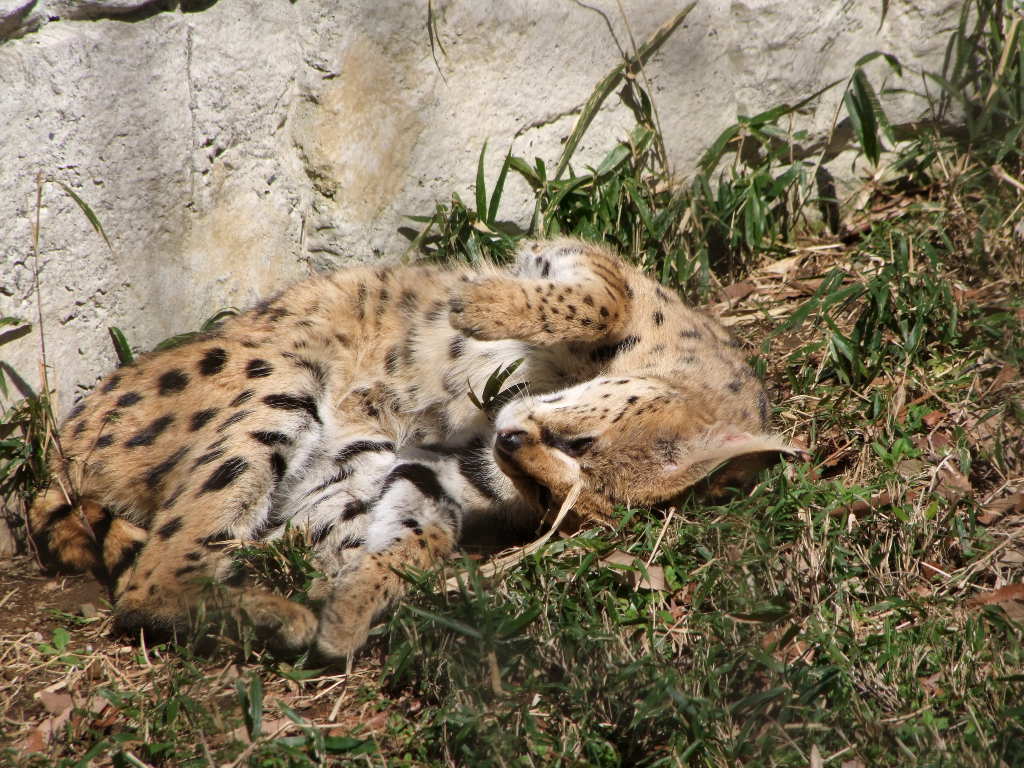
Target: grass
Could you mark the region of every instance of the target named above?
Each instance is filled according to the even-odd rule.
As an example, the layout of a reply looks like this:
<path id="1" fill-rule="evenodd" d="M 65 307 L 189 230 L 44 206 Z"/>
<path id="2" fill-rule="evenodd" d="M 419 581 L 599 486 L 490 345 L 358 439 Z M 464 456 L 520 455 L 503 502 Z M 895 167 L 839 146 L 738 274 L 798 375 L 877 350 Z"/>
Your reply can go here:
<path id="1" fill-rule="evenodd" d="M 373 635 L 370 647 L 349 675 L 308 668 L 235 646 L 203 658 L 186 648 L 125 646 L 106 637 L 107 611 L 86 619 L 71 605 L 1 639 L 0 738 L 13 746 L 4 758 L 18 765 L 196 765 L 304 766 L 339 763 L 535 765 L 1024 766 L 1024 611 L 1011 586 L 1024 583 L 1024 248 L 1023 54 L 1020 19 L 995 3 L 972 1 L 950 43 L 946 71 L 929 76 L 938 127 L 954 106 L 965 118 L 963 130 L 894 137 L 867 79 L 852 74 L 843 108 L 873 173 L 834 221 L 835 200 L 822 199 L 818 155 L 794 160 L 799 133 L 788 128 L 792 105 L 739 121 L 713 142 L 696 177 L 681 184 L 661 160 L 654 108 L 636 77 L 623 80 L 637 126 L 596 168 L 574 169 L 569 155 L 531 164 L 512 156 L 491 186 L 479 171 L 475 199 L 468 205 L 455 195 L 424 220 L 413 246 L 418 258 L 506 258 L 520 236 L 500 224 L 501 190 L 507 173 L 521 173 L 536 191 L 535 232 L 580 234 L 612 243 L 671 286 L 708 306 L 746 342 L 775 391 L 775 425 L 814 453 L 813 464 L 770 469 L 748 495 L 714 503 L 685 497 L 668 512 L 620 509 L 614 530 L 596 528 L 554 542 L 497 576 L 485 576 L 474 559 L 454 560 L 435 573 L 410 574 L 411 596 Z M 285 588 L 301 596 L 311 574 L 302 552 L 286 544 L 239 553 L 263 579 L 287 574 Z M 49 724 L 59 732 L 49 754 L 32 756 L 34 732 Z M 664 580 L 665 589 L 650 589 L 638 577 L 644 563 Z"/>

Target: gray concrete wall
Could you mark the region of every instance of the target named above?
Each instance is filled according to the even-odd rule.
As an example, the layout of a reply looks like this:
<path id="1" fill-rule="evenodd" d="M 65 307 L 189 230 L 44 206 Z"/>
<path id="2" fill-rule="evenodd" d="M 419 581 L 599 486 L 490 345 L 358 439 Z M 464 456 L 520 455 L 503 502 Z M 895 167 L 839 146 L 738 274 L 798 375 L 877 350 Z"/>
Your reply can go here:
<path id="1" fill-rule="evenodd" d="M 509 142 L 515 154 L 554 161 L 593 85 L 620 60 L 619 45 L 641 42 L 685 4 L 660 0 L 624 1 L 625 20 L 613 0 L 591 0 L 606 16 L 569 0 L 434 0 L 436 28 L 445 52 L 428 44 L 426 1 L 227 0 L 173 4 L 140 0 L 0 0 L 0 314 L 35 319 L 31 233 L 38 171 L 69 184 L 94 208 L 111 239 L 108 250 L 67 196 L 48 184 L 43 202 L 40 275 L 47 347 L 61 412 L 116 361 L 105 328 L 116 324 L 141 348 L 196 325 L 222 305 L 244 305 L 311 271 L 402 252 L 407 242 L 397 232 L 407 214 L 428 213 L 454 190 L 470 196 L 480 147 L 490 139 L 489 178 L 493 180 Z M 893 51 L 910 69 L 939 69 L 948 31 L 956 24 L 959 0 L 892 0 L 886 21 L 879 30 L 880 2 L 787 0 L 703 0 L 646 67 L 672 159 L 681 176 L 734 116 L 797 100 L 846 75 L 859 57 L 875 49 Z M 609 98 L 577 153 L 577 166 L 596 161 L 632 126 L 631 115 L 614 96 Z M 2 359 L 34 387 L 38 385 L 39 336 L 33 333 L 0 348 Z M 841 94 L 836 88 L 800 118 L 818 136 L 828 132 Z M 530 197 L 526 185 L 512 179 L 502 215 L 527 225 Z M 896 120 L 918 117 L 924 102 L 904 96 L 886 105 Z"/>

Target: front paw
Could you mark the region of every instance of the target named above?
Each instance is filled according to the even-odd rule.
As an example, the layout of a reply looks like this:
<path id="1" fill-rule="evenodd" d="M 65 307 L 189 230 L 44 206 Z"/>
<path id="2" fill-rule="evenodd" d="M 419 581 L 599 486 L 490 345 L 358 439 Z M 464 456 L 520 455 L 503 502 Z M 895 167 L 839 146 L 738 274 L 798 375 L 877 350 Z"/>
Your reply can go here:
<path id="1" fill-rule="evenodd" d="M 352 658 L 366 642 L 375 612 L 370 601 L 361 599 L 349 593 L 346 600 L 335 598 L 326 602 L 321 613 L 314 646 L 314 650 L 320 660 L 329 663 Z"/>
<path id="2" fill-rule="evenodd" d="M 344 658 L 350 660 L 366 642 L 372 622 L 391 602 L 398 591 L 395 583 L 397 578 L 390 568 L 390 562 L 381 562 L 380 555 L 363 558 L 358 564 L 351 565 L 335 582 L 330 594 L 323 604 L 316 633 L 314 648 L 318 656 L 325 661 L 336 661 Z"/>
<path id="3" fill-rule="evenodd" d="M 452 327 L 469 337 L 486 341 L 498 340 L 513 337 L 515 328 L 514 317 L 517 313 L 515 306 L 514 294 L 509 291 L 507 281 L 495 279 L 485 279 L 464 284 L 459 291 L 449 298 L 449 322 Z"/>

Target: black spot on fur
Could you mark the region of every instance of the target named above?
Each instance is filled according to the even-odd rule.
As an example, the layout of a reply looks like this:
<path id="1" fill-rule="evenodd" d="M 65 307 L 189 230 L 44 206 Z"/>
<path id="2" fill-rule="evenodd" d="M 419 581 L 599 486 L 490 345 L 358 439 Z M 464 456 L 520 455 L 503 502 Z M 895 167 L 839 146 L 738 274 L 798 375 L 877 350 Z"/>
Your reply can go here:
<path id="1" fill-rule="evenodd" d="M 366 284 L 360 283 L 358 286 L 356 296 L 356 315 L 359 320 L 363 320 L 365 317 L 365 304 L 368 292 Z"/>
<path id="2" fill-rule="evenodd" d="M 627 400 L 627 404 L 632 404 L 636 403 L 639 399 L 640 398 L 636 395 L 631 395 Z"/>
<path id="3" fill-rule="evenodd" d="M 449 359 L 454 360 L 459 358 L 463 354 L 465 346 L 465 338 L 460 335 L 456 335 L 451 338 L 448 347 L 448 353 Z"/>
<path id="4" fill-rule="evenodd" d="M 193 462 L 193 469 L 215 461 L 224 455 L 224 449 L 213 449 L 212 451 L 208 451 Z"/>
<path id="5" fill-rule="evenodd" d="M 250 410 L 242 410 L 235 413 L 226 418 L 223 422 L 216 427 L 216 432 L 221 433 L 231 426 L 240 422 L 252 414 L 254 410 L 248 409 Z"/>
<path id="6" fill-rule="evenodd" d="M 384 495 L 398 480 L 405 480 L 413 484 L 420 493 L 426 497 L 438 501 L 448 497 L 440 484 L 434 471 L 426 465 L 415 463 L 399 464 L 387 476 L 382 486 L 381 495 Z"/>
<path id="7" fill-rule="evenodd" d="M 664 321 L 664 314 L 660 311 L 656 311 L 653 315 L 653 321 L 656 326 L 661 326 Z"/>
<path id="8" fill-rule="evenodd" d="M 75 437 L 79 436 L 84 430 L 86 426 L 86 420 L 82 420 L 76 424 L 72 432 Z"/>
<path id="9" fill-rule="evenodd" d="M 418 299 L 416 292 L 412 290 L 407 289 L 402 291 L 400 298 L 400 307 L 403 312 L 410 313 L 416 310 Z"/>
<path id="10" fill-rule="evenodd" d="M 767 427 L 769 421 L 770 411 L 770 406 L 767 394 L 762 390 L 758 395 L 758 410 L 761 421 L 762 427 Z"/>
<path id="11" fill-rule="evenodd" d="M 108 447 L 114 443 L 115 439 L 113 435 L 109 433 L 104 434 L 97 438 L 96 443 L 96 448 L 104 448 Z"/>
<path id="12" fill-rule="evenodd" d="M 328 374 L 326 368 L 321 363 L 296 355 L 289 353 L 283 353 L 283 356 L 291 360 L 293 364 L 309 373 L 315 381 L 318 389 L 322 390 L 326 383 L 328 378 Z"/>
<path id="13" fill-rule="evenodd" d="M 175 489 L 165 500 L 161 506 L 161 509 L 167 510 L 172 508 L 176 503 L 177 501 L 186 490 L 186 485 L 183 483 L 178 485 Z"/>
<path id="14" fill-rule="evenodd" d="M 206 351 L 199 364 L 199 370 L 202 375 L 207 376 L 213 375 L 222 371 L 228 359 L 228 353 L 222 348 L 211 348 Z"/>
<path id="15" fill-rule="evenodd" d="M 396 374 L 400 351 L 397 346 L 393 346 L 386 352 L 384 363 L 385 371 L 390 375 Z"/>
<path id="16" fill-rule="evenodd" d="M 253 359 L 248 362 L 246 366 L 246 376 L 249 378 L 261 378 L 269 376 L 273 373 L 273 368 L 271 364 L 264 360 L 260 359 Z"/>
<path id="17" fill-rule="evenodd" d="M 143 398 L 136 392 L 129 392 L 120 396 L 116 402 L 117 407 L 128 407 L 135 404 Z"/>
<path id="18" fill-rule="evenodd" d="M 183 526 L 183 517 L 179 516 L 174 516 L 155 531 L 157 537 L 163 540 L 168 540 L 179 531 Z"/>
<path id="19" fill-rule="evenodd" d="M 739 379 L 734 379 L 728 383 L 728 389 L 734 393 L 738 393 L 742 388 L 742 381 Z"/>
<path id="20" fill-rule="evenodd" d="M 219 532 L 211 534 L 203 538 L 196 540 L 196 543 L 207 548 L 211 548 L 230 540 L 234 538 L 233 534 L 229 530 L 224 530 Z"/>
<path id="21" fill-rule="evenodd" d="M 117 389 L 123 379 L 119 374 L 111 377 L 103 386 L 101 390 L 104 393 L 108 393 Z"/>
<path id="22" fill-rule="evenodd" d="M 190 380 L 188 375 L 183 371 L 179 369 L 172 369 L 161 375 L 158 380 L 158 393 L 161 395 L 167 395 L 177 393 L 183 391 L 187 386 Z"/>
<path id="23" fill-rule="evenodd" d="M 254 395 L 254 390 L 248 389 L 242 391 L 229 403 L 229 407 L 237 407 L 249 401 Z"/>
<path id="24" fill-rule="evenodd" d="M 235 456 L 225 461 L 215 469 L 204 483 L 196 496 L 209 492 L 219 491 L 226 487 L 247 471 L 249 464 L 244 458 Z"/>
<path id="25" fill-rule="evenodd" d="M 289 311 L 281 307 L 279 307 L 272 310 L 269 314 L 269 320 L 272 322 L 277 322 L 286 317 L 290 316 L 292 314 Z"/>
<path id="26" fill-rule="evenodd" d="M 199 566 L 193 564 L 189 564 L 177 568 L 174 572 L 174 576 L 178 578 L 189 574 L 194 572 L 198 570 Z"/>
<path id="27" fill-rule="evenodd" d="M 145 543 L 144 541 L 133 541 L 131 544 L 123 549 L 118 557 L 117 561 L 112 564 L 108 564 L 109 584 L 113 586 L 116 585 L 120 578 L 135 560 L 142 549 Z"/>
<path id="28" fill-rule="evenodd" d="M 192 414 L 190 424 L 190 431 L 194 432 L 199 430 L 205 426 L 218 412 L 218 409 L 206 409 Z"/>
<path id="29" fill-rule="evenodd" d="M 542 268 L 541 273 L 541 277 L 546 278 L 550 275 L 550 262 L 545 262 Z"/>
<path id="30" fill-rule="evenodd" d="M 606 363 L 621 353 L 632 348 L 639 342 L 639 338 L 633 334 L 625 337 L 616 343 L 595 348 L 590 355 L 592 361 L 596 363 Z"/>
<path id="31" fill-rule="evenodd" d="M 310 541 L 314 547 L 319 544 L 332 532 L 334 528 L 333 524 L 329 524 L 311 532 Z"/>
<path id="32" fill-rule="evenodd" d="M 203 558 L 203 553 L 196 551 L 192 551 L 185 554 L 185 559 L 192 562 L 197 562 Z"/>
<path id="33" fill-rule="evenodd" d="M 291 438 L 284 433 L 272 431 L 252 431 L 249 435 L 262 444 L 267 446 L 282 445 L 286 445 L 291 443 Z"/>
<path id="34" fill-rule="evenodd" d="M 165 415 L 154 420 L 147 426 L 128 439 L 125 443 L 126 447 L 132 447 L 149 446 L 153 444 L 158 436 L 170 426 L 174 421 L 174 417 L 169 415 Z"/>
<path id="35" fill-rule="evenodd" d="M 361 500 L 353 500 L 347 504 L 343 509 L 341 517 L 342 521 L 347 521 L 366 513 L 368 508 L 365 502 Z"/>
<path id="36" fill-rule="evenodd" d="M 287 470 L 287 464 L 285 458 L 279 453 L 275 451 L 270 456 L 270 463 L 274 478 L 275 483 L 280 482 Z"/>
<path id="37" fill-rule="evenodd" d="M 690 328 L 692 329 L 685 329 L 680 332 L 680 336 L 683 338 L 695 339 L 699 339 L 703 336 L 701 334 L 698 330 Z"/>
<path id="38" fill-rule="evenodd" d="M 409 517 L 402 520 L 401 524 L 412 531 L 417 535 L 422 535 L 423 530 L 418 521 L 414 518 Z"/>
<path id="39" fill-rule="evenodd" d="M 69 516 L 73 510 L 72 504 L 62 504 L 49 512 L 45 522 L 40 527 L 41 530 L 52 526 Z"/>
<path id="40" fill-rule="evenodd" d="M 379 441 L 362 440 L 355 441 L 343 447 L 335 456 L 335 462 L 340 465 L 348 462 L 358 455 L 369 452 L 394 452 L 394 443 L 386 441 Z"/>
<path id="41" fill-rule="evenodd" d="M 488 469 L 491 464 L 480 454 L 485 445 L 483 439 L 479 438 L 471 443 L 458 453 L 458 468 L 463 477 L 483 496 L 496 500 L 500 498 L 500 491 L 493 483 Z"/>
<path id="42" fill-rule="evenodd" d="M 171 471 L 184 457 L 188 452 L 188 447 L 181 447 L 161 462 L 153 467 L 145 474 L 144 479 L 145 485 L 151 490 L 157 488 L 161 483 L 165 475 Z"/>
<path id="43" fill-rule="evenodd" d="M 268 395 L 263 398 L 263 402 L 272 408 L 284 410 L 301 410 L 307 412 L 315 422 L 321 423 L 321 419 L 314 398 L 308 395 L 301 395 L 280 393 Z"/>
<path id="44" fill-rule="evenodd" d="M 69 413 L 67 418 L 69 421 L 80 416 L 84 412 L 85 408 L 85 403 L 78 403 L 73 407 Z"/>
<path id="45" fill-rule="evenodd" d="M 437 321 L 441 316 L 444 313 L 445 307 L 444 303 L 436 300 L 425 313 L 424 318 L 428 323 Z"/>

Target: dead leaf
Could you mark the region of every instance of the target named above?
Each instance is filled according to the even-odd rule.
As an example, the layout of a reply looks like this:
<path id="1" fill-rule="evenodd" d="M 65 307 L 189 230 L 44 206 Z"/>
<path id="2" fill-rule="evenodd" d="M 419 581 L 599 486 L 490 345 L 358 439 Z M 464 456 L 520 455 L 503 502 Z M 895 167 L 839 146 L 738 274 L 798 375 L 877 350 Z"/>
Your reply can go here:
<path id="1" fill-rule="evenodd" d="M 868 499 L 860 499 L 831 511 L 831 516 L 843 516 L 852 515 L 858 518 L 875 509 L 892 505 L 893 501 L 892 495 L 886 490 L 874 495 Z"/>
<path id="2" fill-rule="evenodd" d="M 622 566 L 621 572 L 629 577 L 635 588 L 659 591 L 669 591 L 663 570 L 660 566 L 652 565 L 646 565 L 642 559 L 616 548 L 608 555 L 602 558 L 599 562 L 604 565 Z"/>
<path id="3" fill-rule="evenodd" d="M 760 272 L 781 276 L 785 276 L 790 272 L 796 270 L 804 256 L 799 254 L 774 261 L 761 267 Z"/>
<path id="4" fill-rule="evenodd" d="M 932 410 L 922 418 L 922 420 L 926 426 L 932 429 L 946 417 L 946 412 L 939 410 Z"/>
<path id="5" fill-rule="evenodd" d="M 38 700 L 49 714 L 54 715 L 58 714 L 72 707 L 73 703 L 72 697 L 65 693 L 59 693 L 42 690 L 32 696 Z"/>
<path id="6" fill-rule="evenodd" d="M 953 462 L 945 462 L 938 467 L 935 477 L 936 485 L 935 489 L 942 497 L 951 502 L 955 502 L 972 492 L 973 488 L 968 478 L 964 476 Z"/>
<path id="7" fill-rule="evenodd" d="M 982 525 L 988 526 L 997 522 L 1007 515 L 1012 514 L 1024 514 L 1024 493 L 1017 492 L 1003 498 L 990 502 L 984 506 L 977 516 L 977 521 Z"/>
<path id="8" fill-rule="evenodd" d="M 1002 367 L 992 382 L 987 393 L 997 392 L 1020 377 L 1020 371 L 1014 366 L 1007 364 Z"/>
<path id="9" fill-rule="evenodd" d="M 839 768 L 866 768 L 864 763 L 858 759 L 852 759 L 850 760 L 846 760 L 841 763 Z"/>
<path id="10" fill-rule="evenodd" d="M 825 280 L 821 278 L 815 278 L 816 279 L 792 280 L 786 281 L 786 285 L 796 289 L 799 295 L 809 296 L 814 294 L 821 286 Z"/>
<path id="11" fill-rule="evenodd" d="M 999 605 L 1011 619 L 1020 622 L 1024 622 L 1024 584 L 1008 584 L 994 591 L 975 596 L 966 602 L 969 607 L 976 607 L 986 605 Z"/>
<path id="12" fill-rule="evenodd" d="M 999 432 L 1004 420 L 1004 414 L 1000 411 L 995 411 L 983 417 L 972 416 L 967 419 L 963 425 L 967 436 L 976 447 L 985 454 L 990 453 L 994 449 Z"/>
<path id="13" fill-rule="evenodd" d="M 936 683 L 942 678 L 942 672 L 937 672 L 919 680 L 919 682 L 926 695 L 933 697 L 941 696 L 944 692 L 943 688 Z"/>
<path id="14" fill-rule="evenodd" d="M 915 447 L 928 457 L 931 461 L 939 461 L 946 455 L 952 451 L 953 443 L 953 436 L 945 429 L 938 429 L 926 435 L 915 435 L 912 441 Z"/>
<path id="15" fill-rule="evenodd" d="M 761 639 L 761 645 L 762 649 L 772 654 L 778 661 L 790 664 L 798 662 L 810 663 L 813 659 L 813 653 L 807 643 L 799 639 L 798 633 L 793 632 L 794 625 L 789 624 L 777 627 L 767 632 Z M 785 639 L 787 634 L 792 636 L 780 647 L 780 643 Z"/>
<path id="16" fill-rule="evenodd" d="M 24 752 L 40 752 L 45 750 L 47 746 L 65 733 L 75 707 L 69 704 L 59 712 L 41 721 L 18 746 Z M 88 701 L 85 706 L 78 709 L 94 715 L 100 715 L 110 705 L 107 700 L 99 696 L 93 696 Z M 49 696 L 63 696 L 67 694 L 56 694 L 46 691 L 41 691 L 39 697 L 42 702 L 44 692 Z M 50 703 L 55 706 L 57 702 L 57 698 L 51 698 Z"/>
<path id="17" fill-rule="evenodd" d="M 755 291 L 757 287 L 752 281 L 746 280 L 724 286 L 721 290 L 724 299 L 733 302 L 737 302 L 745 298 Z"/>
<path id="18" fill-rule="evenodd" d="M 263 719 L 260 724 L 260 733 L 264 736 L 280 736 L 290 730 L 298 730 L 299 726 L 289 718 L 283 717 L 275 719 Z M 230 738 L 241 742 L 249 745 L 252 741 L 246 726 L 239 726 L 231 732 Z"/>

